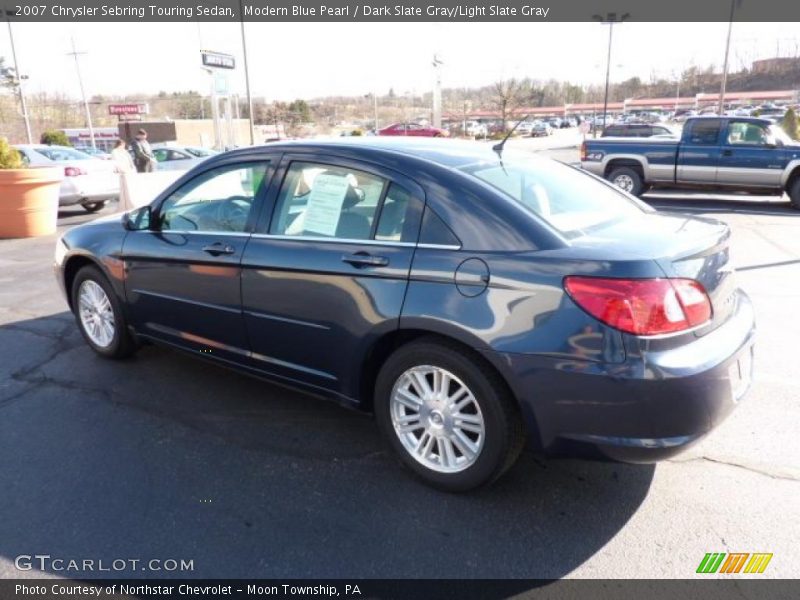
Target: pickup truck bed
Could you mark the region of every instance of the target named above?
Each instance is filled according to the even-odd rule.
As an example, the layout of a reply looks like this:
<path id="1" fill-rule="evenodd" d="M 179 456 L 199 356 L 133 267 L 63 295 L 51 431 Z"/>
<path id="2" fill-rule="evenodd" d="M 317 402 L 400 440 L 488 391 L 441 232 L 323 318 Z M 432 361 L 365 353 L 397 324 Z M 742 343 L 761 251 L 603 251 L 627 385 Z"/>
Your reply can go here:
<path id="1" fill-rule="evenodd" d="M 639 138 L 603 138 L 586 140 L 581 147 L 581 167 L 612 182 L 629 193 L 640 195 L 651 187 L 667 187 L 685 189 L 702 189 L 727 192 L 740 191 L 762 194 L 788 193 L 793 206 L 800 210 L 800 143 L 793 141 L 769 121 L 753 118 L 723 117 L 698 117 L 687 120 L 680 140 Z"/>

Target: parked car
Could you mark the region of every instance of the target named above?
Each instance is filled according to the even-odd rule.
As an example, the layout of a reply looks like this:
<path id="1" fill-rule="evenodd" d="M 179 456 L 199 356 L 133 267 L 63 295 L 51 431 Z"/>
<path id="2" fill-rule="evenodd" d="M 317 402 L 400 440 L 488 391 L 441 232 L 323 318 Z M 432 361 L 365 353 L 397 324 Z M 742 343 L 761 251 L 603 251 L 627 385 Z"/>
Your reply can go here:
<path id="1" fill-rule="evenodd" d="M 79 151 L 89 155 L 96 158 L 104 160 L 110 160 L 111 156 L 109 153 L 104 151 L 99 148 L 88 146 L 75 146 L 74 148 Z"/>
<path id="2" fill-rule="evenodd" d="M 488 127 L 484 124 L 477 121 L 467 121 L 466 124 L 465 134 L 470 136 L 479 137 L 486 137 L 488 134 Z M 463 129 L 463 123 L 462 126 Z"/>
<path id="3" fill-rule="evenodd" d="M 416 123 L 395 123 L 378 131 L 378 136 L 404 136 L 427 137 L 446 137 L 449 135 L 446 130 Z"/>
<path id="4" fill-rule="evenodd" d="M 665 126 L 631 122 L 631 123 L 609 125 L 601 132 L 601 137 L 650 137 L 656 135 L 664 135 L 675 136 L 674 132 Z"/>
<path id="5" fill-rule="evenodd" d="M 553 134 L 553 129 L 550 124 L 544 121 L 535 121 L 532 126 L 531 130 L 530 135 L 534 137 L 549 136 Z"/>
<path id="6" fill-rule="evenodd" d="M 132 354 L 141 340 L 160 342 L 219 363 L 329 397 L 349 407 L 372 412 L 389 443 L 408 468 L 432 486 L 459 492 L 492 482 L 513 464 L 528 436 L 533 447 L 555 453 L 566 444 L 587 444 L 618 460 L 652 461 L 671 456 L 704 436 L 732 411 L 750 385 L 755 314 L 747 297 L 736 285 L 728 259 L 730 230 L 719 221 L 659 213 L 609 184 L 566 164 L 473 142 L 371 138 L 273 144 L 234 151 L 202 162 L 142 208 L 68 230 L 56 243 L 56 275 L 87 344 L 100 356 L 119 359 Z"/>
<path id="7" fill-rule="evenodd" d="M 153 155 L 156 157 L 158 170 L 187 170 L 195 166 L 207 158 L 219 154 L 216 151 L 199 147 L 189 146 L 165 145 L 152 145 Z"/>
<path id="8" fill-rule="evenodd" d="M 743 117 L 694 117 L 686 122 L 679 140 L 629 140 L 605 138 L 585 141 L 581 149 L 581 164 L 584 169 L 606 178 L 632 195 L 640 195 L 650 186 L 685 188 L 703 188 L 711 190 L 752 192 L 761 194 L 788 193 L 793 207 L 800 210 L 800 144 L 790 139 L 781 128 L 764 119 Z"/>
<path id="9" fill-rule="evenodd" d="M 528 136 L 532 135 L 532 132 L 535 125 L 534 121 L 526 121 L 528 120 L 518 123 L 514 123 L 509 126 L 512 127 L 516 126 L 515 133 L 521 136 Z"/>
<path id="10" fill-rule="evenodd" d="M 70 206 L 79 204 L 88 212 L 100 211 L 108 201 L 119 197 L 120 181 L 113 162 L 92 157 L 85 153 L 70 147 L 63 146 L 34 144 L 30 145 L 21 144 L 14 146 L 20 153 L 25 163 L 31 166 L 56 166 L 62 168 L 64 173 L 60 186 L 59 206 Z"/>

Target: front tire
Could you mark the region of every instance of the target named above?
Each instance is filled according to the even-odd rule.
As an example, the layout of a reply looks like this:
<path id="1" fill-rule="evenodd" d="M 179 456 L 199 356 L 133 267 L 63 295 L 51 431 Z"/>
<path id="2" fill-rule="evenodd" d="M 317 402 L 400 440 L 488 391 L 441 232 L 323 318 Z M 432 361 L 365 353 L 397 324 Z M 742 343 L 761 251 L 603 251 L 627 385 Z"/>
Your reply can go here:
<path id="1" fill-rule="evenodd" d="M 119 300 L 105 275 L 97 267 L 87 265 L 80 269 L 74 278 L 71 293 L 73 311 L 79 328 L 85 340 L 96 353 L 106 358 L 119 359 L 127 357 L 136 351 L 136 343 L 129 331 Z"/>
<path id="2" fill-rule="evenodd" d="M 104 208 L 106 201 L 97 201 L 99 202 L 94 202 L 82 204 L 82 206 L 87 212 L 92 213 L 97 212 Z"/>
<path id="3" fill-rule="evenodd" d="M 618 167 L 611 171 L 607 179 L 613 184 L 619 188 L 637 197 L 644 193 L 645 185 L 642 177 L 638 171 L 630 167 Z"/>
<path id="4" fill-rule="evenodd" d="M 493 482 L 513 465 L 524 444 L 522 420 L 518 409 L 502 379 L 480 356 L 457 345 L 433 339 L 424 339 L 401 347 L 386 360 L 378 375 L 375 391 L 375 415 L 383 434 L 404 465 L 429 485 L 448 492 L 464 492 Z"/>
<path id="5" fill-rule="evenodd" d="M 800 211 L 800 177 L 796 177 L 795 179 L 787 191 L 790 198 L 792 208 Z"/>

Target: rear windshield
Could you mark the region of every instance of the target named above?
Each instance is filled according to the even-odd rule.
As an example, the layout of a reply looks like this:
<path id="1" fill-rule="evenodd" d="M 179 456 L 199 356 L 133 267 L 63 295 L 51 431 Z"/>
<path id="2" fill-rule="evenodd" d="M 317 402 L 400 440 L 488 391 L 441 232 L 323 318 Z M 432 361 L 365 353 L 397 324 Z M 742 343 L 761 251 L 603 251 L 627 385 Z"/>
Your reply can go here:
<path id="1" fill-rule="evenodd" d="M 514 158 L 503 162 L 472 164 L 461 169 L 502 192 L 526 210 L 542 219 L 568 238 L 577 237 L 593 229 L 653 210 L 632 197 L 590 175 L 555 161 L 545 161 L 533 158 Z"/>
<path id="2" fill-rule="evenodd" d="M 54 161 L 77 160 L 83 160 L 91 158 L 88 154 L 71 148 L 52 146 L 54 147 L 42 148 L 36 148 L 35 151 L 49 159 Z"/>

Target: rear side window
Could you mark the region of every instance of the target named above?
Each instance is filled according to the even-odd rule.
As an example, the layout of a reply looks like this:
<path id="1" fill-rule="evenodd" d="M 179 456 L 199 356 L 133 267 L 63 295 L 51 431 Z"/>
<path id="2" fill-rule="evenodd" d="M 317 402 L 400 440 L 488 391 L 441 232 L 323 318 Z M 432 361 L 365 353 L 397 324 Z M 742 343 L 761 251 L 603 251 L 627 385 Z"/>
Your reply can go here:
<path id="1" fill-rule="evenodd" d="M 720 121 L 717 119 L 698 119 L 691 124 L 691 131 L 688 139 L 690 143 L 694 144 L 711 145 L 716 144 L 718 140 L 720 129 Z"/>
<path id="2" fill-rule="evenodd" d="M 279 194 L 274 216 L 270 228 L 270 233 L 276 235 L 356 240 L 406 241 L 413 238 L 415 232 L 409 231 L 407 220 L 414 198 L 404 187 L 375 175 L 347 167 L 305 162 L 293 162 L 287 171 Z"/>

